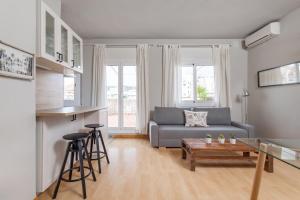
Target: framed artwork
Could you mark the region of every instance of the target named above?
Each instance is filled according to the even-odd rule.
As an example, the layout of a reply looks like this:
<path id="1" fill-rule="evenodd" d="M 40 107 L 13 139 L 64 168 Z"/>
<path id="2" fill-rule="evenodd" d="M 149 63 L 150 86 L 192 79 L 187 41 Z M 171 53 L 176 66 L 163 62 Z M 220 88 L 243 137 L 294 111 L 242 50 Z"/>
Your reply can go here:
<path id="1" fill-rule="evenodd" d="M 258 72 L 258 87 L 264 87 L 277 86 L 284 85 L 299 84 L 300 82 L 300 62 L 297 62 L 293 63 L 277 67 L 264 70 Z"/>
<path id="2" fill-rule="evenodd" d="M 0 41 L 0 75 L 5 76 L 23 79 L 32 80 L 34 79 L 34 55 L 30 53 Z"/>

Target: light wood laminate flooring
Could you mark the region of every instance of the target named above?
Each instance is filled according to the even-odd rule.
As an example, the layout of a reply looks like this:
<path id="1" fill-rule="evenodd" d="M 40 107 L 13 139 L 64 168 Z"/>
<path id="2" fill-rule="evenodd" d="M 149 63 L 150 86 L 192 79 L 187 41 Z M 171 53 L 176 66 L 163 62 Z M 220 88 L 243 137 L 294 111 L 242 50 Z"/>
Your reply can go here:
<path id="1" fill-rule="evenodd" d="M 103 158 L 102 163 L 102 174 L 96 173 L 97 182 L 93 182 L 90 176 L 87 181 L 87 199 L 94 200 L 197 200 L 249 200 L 255 168 L 251 167 L 227 167 L 216 165 L 209 165 L 206 163 L 197 166 L 195 172 L 190 171 L 188 162 L 181 159 L 181 150 L 174 148 L 152 148 L 147 139 L 113 139 L 108 148 L 111 163 L 109 166 Z M 274 164 L 276 172 L 272 173 L 263 172 L 263 177 L 259 199 L 264 200 L 300 200 L 300 171 L 279 161 L 275 160 Z M 73 200 L 82 199 L 81 182 L 71 183 L 62 182 L 57 198 L 63 200 Z M 38 199 L 43 200 L 50 200 L 55 184 L 53 184 L 50 188 L 39 196 Z M 94 169 L 97 169 L 97 163 L 93 162 Z"/>

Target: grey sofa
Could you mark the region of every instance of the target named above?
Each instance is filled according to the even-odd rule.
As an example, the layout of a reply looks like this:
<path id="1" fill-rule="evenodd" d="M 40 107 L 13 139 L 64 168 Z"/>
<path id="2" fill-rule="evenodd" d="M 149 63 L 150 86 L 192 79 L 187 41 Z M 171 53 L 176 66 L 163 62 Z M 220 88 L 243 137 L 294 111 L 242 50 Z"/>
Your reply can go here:
<path id="1" fill-rule="evenodd" d="M 245 138 L 246 137 L 254 137 L 254 127 L 250 125 L 231 121 L 230 108 L 193 108 L 192 110 L 197 111 L 208 111 L 207 121 L 208 127 L 185 127 L 185 121 L 184 110 L 191 110 L 190 108 L 161 107 L 155 107 L 155 109 L 152 113 L 151 120 L 149 124 L 149 134 L 151 145 L 154 147 L 180 147 L 182 138 L 204 138 L 207 134 L 211 134 L 216 139 L 220 133 L 224 134 L 227 139 L 232 133 L 237 137 Z"/>

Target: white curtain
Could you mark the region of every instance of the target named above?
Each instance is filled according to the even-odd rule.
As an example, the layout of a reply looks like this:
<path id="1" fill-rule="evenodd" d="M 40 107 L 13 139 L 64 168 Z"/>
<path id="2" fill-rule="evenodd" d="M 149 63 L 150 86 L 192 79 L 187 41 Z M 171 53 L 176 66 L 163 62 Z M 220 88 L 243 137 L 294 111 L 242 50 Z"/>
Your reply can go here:
<path id="1" fill-rule="evenodd" d="M 103 107 L 107 106 L 106 97 L 106 75 L 105 64 L 106 52 L 106 48 L 104 44 L 98 44 L 94 45 L 93 61 L 92 78 L 92 106 L 98 106 Z"/>
<path id="2" fill-rule="evenodd" d="M 178 74 L 180 63 L 180 46 L 178 45 L 164 45 L 163 48 L 163 74 L 162 79 L 163 77 L 162 84 L 162 106 L 165 107 L 169 107 L 176 106 L 178 98 Z"/>
<path id="3" fill-rule="evenodd" d="M 147 129 L 150 116 L 149 92 L 149 63 L 148 48 L 149 50 L 148 44 L 139 44 L 137 47 L 137 54 L 136 58 L 137 70 L 137 124 L 137 128 L 138 132 L 143 133 L 147 133 Z"/>
<path id="4" fill-rule="evenodd" d="M 231 107 L 230 85 L 230 56 L 229 49 L 230 49 L 229 45 L 220 45 L 218 46 L 214 46 L 213 49 L 213 64 L 215 67 L 215 87 L 216 95 L 215 100 L 218 107 Z"/>

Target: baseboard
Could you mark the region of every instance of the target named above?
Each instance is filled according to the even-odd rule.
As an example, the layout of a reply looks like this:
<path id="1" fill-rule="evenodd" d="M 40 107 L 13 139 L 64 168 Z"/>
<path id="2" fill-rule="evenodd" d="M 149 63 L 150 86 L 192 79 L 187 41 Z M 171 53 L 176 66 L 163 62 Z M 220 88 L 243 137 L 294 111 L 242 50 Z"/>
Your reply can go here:
<path id="1" fill-rule="evenodd" d="M 128 138 L 130 138 L 135 139 L 133 138 L 140 139 L 147 139 L 149 138 L 148 135 L 144 134 L 114 134 L 110 136 L 113 138 L 125 138 L 123 139 Z"/>

